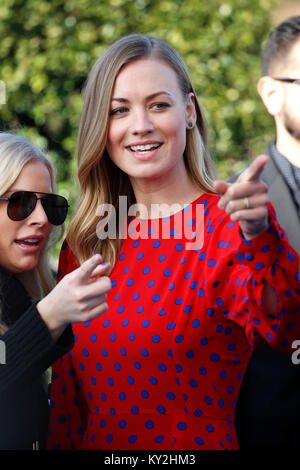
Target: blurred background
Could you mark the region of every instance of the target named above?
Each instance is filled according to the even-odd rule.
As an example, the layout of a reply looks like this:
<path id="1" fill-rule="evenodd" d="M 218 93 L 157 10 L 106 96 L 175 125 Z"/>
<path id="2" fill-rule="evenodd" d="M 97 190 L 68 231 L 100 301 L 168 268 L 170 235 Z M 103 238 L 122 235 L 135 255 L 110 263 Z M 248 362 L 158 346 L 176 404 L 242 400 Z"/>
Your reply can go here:
<path id="1" fill-rule="evenodd" d="M 46 152 L 56 165 L 58 174 L 58 192 L 68 198 L 73 208 L 77 193 L 76 170 L 76 141 L 82 103 L 82 90 L 91 67 L 98 56 L 113 42 L 122 36 L 136 32 L 155 35 L 167 41 L 183 56 L 189 68 L 192 80 L 205 113 L 209 131 L 209 143 L 211 152 L 215 160 L 219 178 L 226 178 L 244 168 L 255 156 L 264 151 L 265 145 L 274 135 L 273 119 L 266 112 L 257 93 L 256 84 L 260 76 L 261 53 L 270 31 L 279 23 L 288 17 L 300 13 L 300 0 L 73 0 L 0 0 L 0 130 L 17 132 L 27 137 Z"/>

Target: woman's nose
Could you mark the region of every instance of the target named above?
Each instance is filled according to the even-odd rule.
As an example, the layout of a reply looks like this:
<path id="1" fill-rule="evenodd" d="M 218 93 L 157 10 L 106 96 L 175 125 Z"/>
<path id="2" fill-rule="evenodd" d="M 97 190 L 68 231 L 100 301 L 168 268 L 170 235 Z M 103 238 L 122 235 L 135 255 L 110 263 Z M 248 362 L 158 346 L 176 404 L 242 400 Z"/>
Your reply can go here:
<path id="1" fill-rule="evenodd" d="M 45 225 L 47 222 L 48 224 L 48 219 L 44 209 L 41 203 L 41 201 L 42 200 L 38 199 L 35 207 L 33 211 L 30 215 L 28 219 L 28 220 L 30 224 L 34 224 Z"/>
<path id="2" fill-rule="evenodd" d="M 148 113 L 147 110 L 140 110 L 133 114 L 132 133 L 136 135 L 138 135 L 136 134 L 143 135 L 153 131 L 154 129 L 154 125 L 151 118 Z"/>

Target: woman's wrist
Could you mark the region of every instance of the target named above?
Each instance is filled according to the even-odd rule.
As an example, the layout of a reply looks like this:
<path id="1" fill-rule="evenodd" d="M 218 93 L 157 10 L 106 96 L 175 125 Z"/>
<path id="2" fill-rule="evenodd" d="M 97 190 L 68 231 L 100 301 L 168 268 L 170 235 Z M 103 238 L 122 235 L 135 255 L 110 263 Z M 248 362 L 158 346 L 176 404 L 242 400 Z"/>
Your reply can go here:
<path id="1" fill-rule="evenodd" d="M 49 309 L 48 303 L 46 299 L 46 298 L 40 301 L 36 306 L 37 309 L 42 319 L 46 325 L 51 335 L 54 342 L 56 342 L 59 338 L 65 329 L 67 325 L 68 324 L 64 323 L 58 322 L 53 313 L 52 309 Z"/>

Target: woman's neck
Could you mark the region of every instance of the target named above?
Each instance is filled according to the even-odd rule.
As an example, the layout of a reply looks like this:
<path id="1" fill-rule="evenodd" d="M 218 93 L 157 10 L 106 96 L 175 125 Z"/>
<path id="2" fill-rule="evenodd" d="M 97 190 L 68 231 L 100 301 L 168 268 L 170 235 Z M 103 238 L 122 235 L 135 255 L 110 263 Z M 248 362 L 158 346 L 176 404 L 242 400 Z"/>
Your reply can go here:
<path id="1" fill-rule="evenodd" d="M 204 192 L 196 184 L 192 182 L 187 172 L 183 172 L 179 177 L 171 178 L 132 181 L 133 190 L 136 198 L 136 202 L 141 208 L 140 218 L 149 218 L 166 217 L 182 209 L 184 206 L 189 204 L 200 196 Z"/>

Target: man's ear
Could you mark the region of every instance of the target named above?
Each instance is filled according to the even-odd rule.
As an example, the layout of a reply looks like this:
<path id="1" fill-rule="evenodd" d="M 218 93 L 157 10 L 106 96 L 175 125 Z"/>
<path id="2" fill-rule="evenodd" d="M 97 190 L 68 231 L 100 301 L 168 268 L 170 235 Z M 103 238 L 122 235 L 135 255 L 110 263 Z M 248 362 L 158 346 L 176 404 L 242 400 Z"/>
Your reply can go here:
<path id="1" fill-rule="evenodd" d="M 257 86 L 258 92 L 262 100 L 270 115 L 275 116 L 279 114 L 282 110 L 283 98 L 283 90 L 282 83 L 268 76 L 262 76 L 258 82 Z"/>

